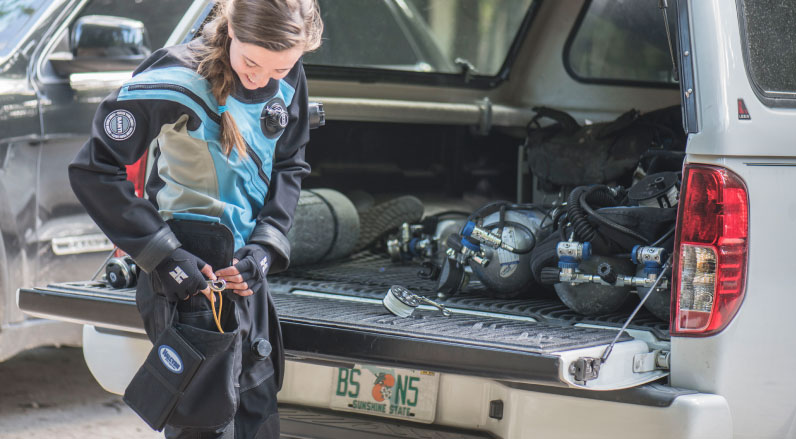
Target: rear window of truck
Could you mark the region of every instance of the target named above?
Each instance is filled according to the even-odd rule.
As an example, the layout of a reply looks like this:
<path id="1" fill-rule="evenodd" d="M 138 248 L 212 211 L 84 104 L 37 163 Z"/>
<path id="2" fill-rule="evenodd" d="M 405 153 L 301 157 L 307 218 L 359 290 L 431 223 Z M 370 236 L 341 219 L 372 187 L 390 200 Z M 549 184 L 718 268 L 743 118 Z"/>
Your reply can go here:
<path id="1" fill-rule="evenodd" d="M 759 94 L 771 99 L 796 99 L 796 2 L 777 0 L 741 0 L 738 4 L 741 10 L 740 17 L 745 41 L 747 70 L 751 79 Z"/>
<path id="2" fill-rule="evenodd" d="M 303 60 L 309 74 L 318 77 L 426 83 L 492 87 L 507 76 L 522 37 L 528 28 L 539 1 L 532 0 L 319 0 L 324 26 L 323 44 L 317 51 L 306 54 Z"/>
<path id="3" fill-rule="evenodd" d="M 582 82 L 630 85 L 658 86 L 674 86 L 676 81 L 663 17 L 657 1 L 621 0 L 592 0 L 585 4 L 569 37 L 564 50 L 565 67 L 573 78 Z M 670 33 L 673 39 L 676 31 L 675 8 L 670 4 L 668 11 Z"/>

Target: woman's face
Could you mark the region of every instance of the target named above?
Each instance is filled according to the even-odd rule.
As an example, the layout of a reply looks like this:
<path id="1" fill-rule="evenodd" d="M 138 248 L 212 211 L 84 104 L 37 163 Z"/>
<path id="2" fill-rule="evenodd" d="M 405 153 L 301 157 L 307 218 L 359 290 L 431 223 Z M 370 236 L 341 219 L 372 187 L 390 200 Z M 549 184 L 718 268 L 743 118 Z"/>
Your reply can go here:
<path id="1" fill-rule="evenodd" d="M 246 89 L 252 90 L 264 87 L 271 79 L 278 80 L 286 76 L 303 54 L 303 47 L 296 47 L 279 52 L 271 51 L 257 45 L 240 42 L 235 36 L 230 25 L 228 31 L 232 40 L 230 46 L 230 62 L 233 69 Z"/>

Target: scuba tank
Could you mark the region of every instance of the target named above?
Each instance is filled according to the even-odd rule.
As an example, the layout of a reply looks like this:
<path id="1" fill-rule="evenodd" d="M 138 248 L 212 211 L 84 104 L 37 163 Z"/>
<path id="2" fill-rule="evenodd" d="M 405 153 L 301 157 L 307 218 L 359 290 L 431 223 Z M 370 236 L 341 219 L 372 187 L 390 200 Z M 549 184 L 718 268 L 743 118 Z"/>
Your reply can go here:
<path id="1" fill-rule="evenodd" d="M 559 232 L 540 245 L 532 255 L 531 262 L 534 275 L 540 282 L 553 285 L 556 293 L 565 305 L 579 313 L 589 315 L 610 313 L 618 310 L 630 298 L 633 291 L 643 298 L 658 276 L 669 277 L 670 273 L 661 273 L 660 268 L 672 250 L 679 182 L 677 174 L 672 172 L 648 175 L 627 191 L 621 187 L 612 188 L 604 185 L 582 186 L 574 188 L 568 197 L 566 213 L 557 217 Z M 643 304 L 656 316 L 663 319 L 668 319 L 669 300 L 668 283 L 663 281 Z M 590 255 L 574 259 L 561 250 L 561 245 L 567 243 L 571 245 L 588 244 Z M 558 268 L 550 267 L 558 260 Z"/>
<path id="2" fill-rule="evenodd" d="M 438 291 L 441 298 L 455 294 L 466 283 L 467 269 L 486 287 L 490 295 L 497 298 L 514 298 L 528 293 L 531 286 L 535 281 L 530 268 L 530 255 L 536 243 L 547 235 L 552 226 L 552 220 L 545 224 L 545 218 L 550 218 L 549 213 L 532 204 L 515 204 L 504 201 L 496 201 L 479 208 L 469 218 L 459 234 L 450 237 L 447 242 L 447 258 L 443 263 Z"/>
<path id="3" fill-rule="evenodd" d="M 305 265 L 342 258 L 351 254 L 360 235 L 360 222 L 359 215 L 354 205 L 346 196 L 339 192 L 331 189 L 310 189 L 301 191 L 298 203 L 294 215 L 294 225 L 288 233 L 287 237 L 291 245 L 291 266 Z"/>

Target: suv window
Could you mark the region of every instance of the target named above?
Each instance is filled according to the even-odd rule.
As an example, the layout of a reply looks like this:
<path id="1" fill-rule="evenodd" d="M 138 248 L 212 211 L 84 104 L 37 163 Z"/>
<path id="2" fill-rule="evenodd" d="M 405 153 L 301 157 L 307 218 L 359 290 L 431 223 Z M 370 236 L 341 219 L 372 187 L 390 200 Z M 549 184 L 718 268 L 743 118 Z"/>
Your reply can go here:
<path id="1" fill-rule="evenodd" d="M 104 15 L 122 17 L 144 22 L 153 51 L 163 46 L 187 10 L 194 0 L 141 0 L 129 1 L 107 0 L 93 0 L 80 14 L 80 16 L 93 15 Z"/>
<path id="2" fill-rule="evenodd" d="M 796 93 L 796 45 L 793 40 L 796 33 L 796 3 L 791 1 L 771 0 L 742 1 L 748 67 L 751 79 L 757 87 L 770 97 L 785 97 L 794 98 Z"/>
<path id="3" fill-rule="evenodd" d="M 305 55 L 304 64 L 346 67 L 362 67 L 423 72 L 460 73 L 462 69 L 454 60 L 460 58 L 474 66 L 478 75 L 496 75 L 505 61 L 511 46 L 534 0 L 319 0 L 320 8 L 325 25 L 323 45 L 317 52 Z"/>
<path id="4" fill-rule="evenodd" d="M 8 0 L 4 1 L 0 1 L 0 59 L 9 55 L 20 39 L 25 35 L 25 31 L 47 10 L 52 1 L 50 0 Z"/>
<path id="5" fill-rule="evenodd" d="M 628 83 L 638 82 L 647 83 L 674 84 L 675 80 L 672 62 L 663 18 L 656 1 L 622 0 L 593 0 L 585 6 L 568 40 L 564 55 L 565 63 L 569 72 L 575 79 L 587 82 Z M 668 13 L 671 35 L 675 36 L 675 8 L 670 6 Z"/>

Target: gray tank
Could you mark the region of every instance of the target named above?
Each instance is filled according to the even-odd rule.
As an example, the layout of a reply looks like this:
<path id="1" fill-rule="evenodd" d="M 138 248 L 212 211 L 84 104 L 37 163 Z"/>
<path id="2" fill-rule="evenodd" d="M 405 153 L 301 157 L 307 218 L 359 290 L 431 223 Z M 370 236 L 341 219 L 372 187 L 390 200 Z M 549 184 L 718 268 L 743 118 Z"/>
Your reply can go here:
<path id="1" fill-rule="evenodd" d="M 530 254 L 537 241 L 542 239 L 540 225 L 546 215 L 538 210 L 517 210 L 505 211 L 505 223 L 501 237 L 503 241 L 510 246 L 521 251 L 517 253 L 501 248 L 496 249 L 484 244 L 480 245 L 489 261 L 485 267 L 470 260 L 470 264 L 473 272 L 495 297 L 504 298 L 514 298 L 528 292 L 534 280 L 530 265 Z M 494 235 L 499 233 L 500 212 L 494 212 L 484 217 L 482 228 L 486 229 Z"/>

